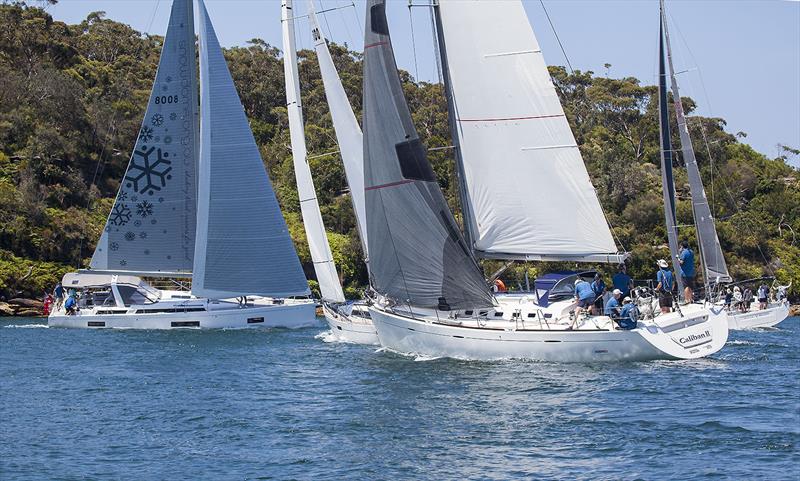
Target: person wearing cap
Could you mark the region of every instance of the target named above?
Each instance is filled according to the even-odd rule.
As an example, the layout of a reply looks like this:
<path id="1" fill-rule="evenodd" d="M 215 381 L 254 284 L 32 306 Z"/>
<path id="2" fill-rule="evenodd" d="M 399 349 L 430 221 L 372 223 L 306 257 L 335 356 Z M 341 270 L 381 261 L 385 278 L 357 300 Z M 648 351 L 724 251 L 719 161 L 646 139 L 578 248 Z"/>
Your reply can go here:
<path id="1" fill-rule="evenodd" d="M 614 289 L 611 296 L 605 306 L 604 313 L 605 315 L 615 319 L 620 316 L 620 305 L 619 301 L 623 293 L 618 289 Z"/>
<path id="2" fill-rule="evenodd" d="M 620 328 L 625 330 L 634 329 L 637 324 L 637 308 L 630 297 L 624 297 L 623 304 L 618 320 L 616 321 Z"/>
<path id="3" fill-rule="evenodd" d="M 615 289 L 619 289 L 625 296 L 628 295 L 633 287 L 633 282 L 632 278 L 628 275 L 626 269 L 626 265 L 623 263 L 618 266 L 618 273 L 612 277 L 612 282 Z"/>
<path id="4" fill-rule="evenodd" d="M 677 256 L 680 266 L 680 274 L 685 287 L 684 288 L 684 299 L 687 304 L 693 302 L 693 291 L 695 284 L 695 257 L 694 252 L 690 249 L 688 241 L 684 240 L 681 243 L 681 248 L 679 253 Z"/>
<path id="5" fill-rule="evenodd" d="M 667 261 L 663 259 L 659 259 L 657 263 L 659 269 L 656 274 L 657 285 L 656 290 L 658 294 L 660 308 L 662 313 L 668 313 L 672 311 L 673 302 L 672 291 L 674 290 L 675 282 L 674 274 L 672 272 L 669 268 Z"/>
<path id="6" fill-rule="evenodd" d="M 592 305 L 594 301 L 594 292 L 591 287 L 590 283 L 578 277 L 575 282 L 575 296 L 578 304 L 575 310 L 575 317 L 572 324 L 570 326 L 570 330 L 574 327 L 583 309 L 589 309 Z"/>
<path id="7" fill-rule="evenodd" d="M 604 295 L 606 291 L 606 285 L 601 276 L 600 273 L 596 273 L 593 281 L 591 284 L 595 297 L 594 303 L 592 307 L 592 315 L 601 315 L 604 307 L 603 305 L 604 301 Z"/>

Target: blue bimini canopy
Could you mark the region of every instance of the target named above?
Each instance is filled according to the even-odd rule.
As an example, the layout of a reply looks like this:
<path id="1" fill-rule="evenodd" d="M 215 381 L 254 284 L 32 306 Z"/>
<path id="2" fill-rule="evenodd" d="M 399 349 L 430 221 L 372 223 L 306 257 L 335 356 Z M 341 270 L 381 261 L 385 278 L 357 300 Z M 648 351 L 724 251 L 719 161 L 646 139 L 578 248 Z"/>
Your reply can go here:
<path id="1" fill-rule="evenodd" d="M 579 276 L 582 278 L 593 278 L 596 271 L 585 271 L 581 272 L 571 271 L 557 271 L 542 275 L 536 279 L 534 283 L 538 301 L 538 305 L 542 307 L 547 307 L 551 301 L 573 296 L 575 291 L 574 282 Z"/>

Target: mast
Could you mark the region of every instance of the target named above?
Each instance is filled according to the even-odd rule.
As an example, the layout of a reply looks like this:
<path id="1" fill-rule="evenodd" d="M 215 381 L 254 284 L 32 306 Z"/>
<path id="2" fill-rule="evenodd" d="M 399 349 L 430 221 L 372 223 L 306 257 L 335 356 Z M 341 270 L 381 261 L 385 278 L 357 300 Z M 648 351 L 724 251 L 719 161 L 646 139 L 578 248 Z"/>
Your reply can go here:
<path id="1" fill-rule="evenodd" d="M 324 88 L 341 157 L 344 166 L 354 211 L 365 263 L 369 272 L 369 253 L 367 245 L 364 181 L 363 138 L 362 132 L 331 56 L 324 34 L 320 28 L 316 16 L 313 0 L 308 0 L 309 21 Z"/>
<path id="2" fill-rule="evenodd" d="M 446 44 L 443 32 L 439 0 L 434 0 L 432 8 L 435 20 L 437 43 L 441 67 L 444 90 L 448 108 L 448 121 L 454 152 L 459 196 L 462 213 L 463 232 L 466 244 L 474 251 L 475 247 L 473 240 L 474 236 L 474 217 L 468 194 L 465 178 L 464 163 L 458 129 L 458 115 L 454 97 L 452 91 L 452 87 L 448 65 Z"/>
<path id="3" fill-rule="evenodd" d="M 683 294 L 683 283 L 680 273 L 680 266 L 678 260 L 678 233 L 675 203 L 675 193 L 673 173 L 673 152 L 671 142 L 671 134 L 669 122 L 667 82 L 666 73 L 664 45 L 664 33 L 663 0 L 662 1 L 662 14 L 660 26 L 659 51 L 659 121 L 661 140 L 661 163 L 665 221 L 672 265 L 677 283 L 679 298 Z"/>
<path id="4" fill-rule="evenodd" d="M 321 214 L 310 168 L 308 163 L 301 100 L 295 41 L 293 5 L 292 0 L 283 0 L 281 8 L 282 16 L 282 30 L 287 110 L 289 124 L 293 162 L 302 216 L 311 257 L 323 299 L 335 302 L 344 302 L 345 299 L 330 248 Z"/>
<path id="5" fill-rule="evenodd" d="M 701 177 L 682 104 L 676 76 L 674 70 L 670 40 L 665 9 L 664 0 L 660 0 L 660 7 L 666 47 L 666 55 L 677 122 L 684 162 L 686 166 L 689 181 L 693 216 L 696 228 L 698 251 L 702 263 L 706 293 L 710 292 L 709 285 L 713 282 L 727 282 L 731 280 L 720 245 L 713 218 Z"/>

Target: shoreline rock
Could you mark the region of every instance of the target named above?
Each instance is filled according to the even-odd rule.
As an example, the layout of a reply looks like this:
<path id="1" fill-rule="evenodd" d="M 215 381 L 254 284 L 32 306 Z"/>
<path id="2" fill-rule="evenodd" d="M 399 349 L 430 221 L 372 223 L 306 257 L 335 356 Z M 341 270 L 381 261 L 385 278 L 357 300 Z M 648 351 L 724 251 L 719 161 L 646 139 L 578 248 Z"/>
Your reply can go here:
<path id="1" fill-rule="evenodd" d="M 5 302 L 0 302 L 0 316 L 11 317 L 35 317 L 43 315 L 43 302 L 35 299 L 18 298 L 14 298 Z"/>
<path id="2" fill-rule="evenodd" d="M 789 315 L 791 317 L 800 316 L 800 304 L 798 304 L 790 306 Z"/>

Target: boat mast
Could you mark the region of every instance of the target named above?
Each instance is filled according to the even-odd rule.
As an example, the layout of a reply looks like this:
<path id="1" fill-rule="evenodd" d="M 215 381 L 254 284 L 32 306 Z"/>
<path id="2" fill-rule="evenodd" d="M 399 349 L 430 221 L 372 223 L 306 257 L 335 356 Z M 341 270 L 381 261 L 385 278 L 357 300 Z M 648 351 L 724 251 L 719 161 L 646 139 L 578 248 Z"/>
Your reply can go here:
<path id="1" fill-rule="evenodd" d="M 671 260 L 678 287 L 678 296 L 682 297 L 683 283 L 680 273 L 680 266 L 678 260 L 678 242 L 677 238 L 678 232 L 675 205 L 675 191 L 673 173 L 673 152 L 671 142 L 671 135 L 669 123 L 668 99 L 664 44 L 664 19 L 663 0 L 661 0 L 661 13 L 659 45 L 659 120 L 661 139 L 661 159 L 662 181 L 665 220 Z"/>
<path id="2" fill-rule="evenodd" d="M 463 231 L 465 242 L 475 254 L 473 224 L 474 219 L 470 204 L 469 197 L 465 181 L 464 164 L 458 129 L 458 118 L 447 59 L 447 52 L 440 13 L 439 0 L 434 0 L 432 7 L 435 20 L 437 42 L 445 96 L 447 101 L 448 111 L 448 120 L 455 157 L 457 184 L 462 213 Z"/>
<path id="3" fill-rule="evenodd" d="M 302 216 L 310 252 L 321 293 L 323 299 L 335 302 L 344 302 L 345 299 L 325 230 L 307 156 L 300 90 L 300 86 L 295 41 L 293 4 L 291 0 L 283 0 L 281 7 L 285 86 L 293 162 Z"/>
<path id="4" fill-rule="evenodd" d="M 683 157 L 689 179 L 693 217 L 696 228 L 697 243 L 703 269 L 706 293 L 710 292 L 710 284 L 713 279 L 718 279 L 722 281 L 730 280 L 724 258 L 719 243 L 714 221 L 706 195 L 689 132 L 673 64 L 671 46 L 665 10 L 664 0 L 661 0 L 661 19 L 663 26 L 666 49 L 667 64 L 669 71 L 674 104 Z"/>

